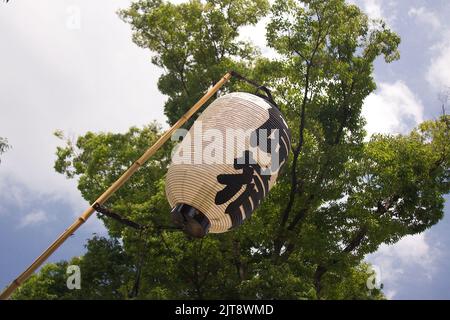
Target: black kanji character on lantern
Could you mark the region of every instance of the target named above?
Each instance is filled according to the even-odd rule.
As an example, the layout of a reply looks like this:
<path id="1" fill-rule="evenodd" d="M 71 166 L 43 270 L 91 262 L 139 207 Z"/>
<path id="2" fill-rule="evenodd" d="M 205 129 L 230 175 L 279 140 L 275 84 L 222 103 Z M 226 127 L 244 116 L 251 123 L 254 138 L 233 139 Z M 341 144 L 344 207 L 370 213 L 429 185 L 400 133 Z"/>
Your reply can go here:
<path id="1" fill-rule="evenodd" d="M 290 133 L 279 109 L 269 102 L 271 107 L 268 110 L 269 117 L 266 122 L 252 132 L 250 144 L 252 147 L 256 147 L 264 153 L 271 154 L 272 160 L 270 169 L 262 169 L 258 163 L 254 160 L 252 152 L 247 150 L 242 157 L 234 159 L 234 168 L 243 172 L 238 174 L 222 174 L 217 177 L 218 182 L 227 186 L 217 193 L 215 199 L 215 204 L 219 205 L 227 202 L 237 195 L 240 190 L 244 187 L 244 191 L 233 201 L 226 208 L 225 213 L 229 214 L 232 222 L 232 228 L 239 226 L 243 221 L 243 215 L 248 219 L 251 214 L 260 204 L 267 193 L 269 188 L 269 182 L 272 175 L 277 172 L 286 161 L 289 152 L 290 144 Z"/>
<path id="2" fill-rule="evenodd" d="M 214 201 L 218 205 L 225 203 L 230 200 L 244 187 L 244 191 L 232 202 L 226 208 L 225 213 L 229 214 L 232 222 L 232 227 L 238 227 L 243 221 L 241 207 L 247 219 L 251 214 L 259 205 L 268 191 L 269 185 L 270 175 L 261 175 L 261 167 L 252 160 L 252 153 L 245 150 L 244 157 L 234 159 L 234 168 L 243 172 L 239 174 L 224 174 L 217 177 L 219 183 L 226 185 L 225 188 L 217 193 Z"/>
<path id="3" fill-rule="evenodd" d="M 268 110 L 269 116 L 268 120 L 255 130 L 252 134 L 250 143 L 252 147 L 258 147 L 263 152 L 271 154 L 272 159 L 269 174 L 278 171 L 285 162 L 288 156 L 290 141 L 290 132 L 283 119 L 281 112 L 270 103 L 271 107 Z M 271 138 L 272 134 L 276 135 L 272 138 Z"/>

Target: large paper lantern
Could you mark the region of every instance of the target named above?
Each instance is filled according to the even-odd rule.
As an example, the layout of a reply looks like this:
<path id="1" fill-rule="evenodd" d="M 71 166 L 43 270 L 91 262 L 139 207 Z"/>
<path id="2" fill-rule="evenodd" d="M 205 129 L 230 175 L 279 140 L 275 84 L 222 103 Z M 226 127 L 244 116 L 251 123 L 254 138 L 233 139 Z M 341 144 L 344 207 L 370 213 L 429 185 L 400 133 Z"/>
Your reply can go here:
<path id="1" fill-rule="evenodd" d="M 261 203 L 275 183 L 281 168 L 287 159 L 290 147 L 290 134 L 286 122 L 277 107 L 267 99 L 253 94 L 238 92 L 224 95 L 215 100 L 199 117 L 174 152 L 166 178 L 166 195 L 171 206 L 173 221 L 194 237 L 202 237 L 209 233 L 223 233 L 242 224 Z"/>

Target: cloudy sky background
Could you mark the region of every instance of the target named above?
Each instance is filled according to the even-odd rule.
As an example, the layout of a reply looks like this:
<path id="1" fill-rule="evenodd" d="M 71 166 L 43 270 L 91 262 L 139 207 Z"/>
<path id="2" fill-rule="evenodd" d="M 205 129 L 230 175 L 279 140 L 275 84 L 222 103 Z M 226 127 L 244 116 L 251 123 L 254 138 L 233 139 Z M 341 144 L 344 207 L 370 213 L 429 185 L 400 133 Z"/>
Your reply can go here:
<path id="1" fill-rule="evenodd" d="M 62 232 L 87 205 L 78 192 L 75 183 L 54 172 L 55 148 L 61 143 L 52 134 L 57 128 L 74 137 L 90 131 L 124 132 L 131 126 L 141 126 L 155 119 L 161 123 L 165 123 L 162 106 L 165 99 L 157 90 L 156 83 L 161 71 L 150 63 L 150 53 L 132 44 L 130 27 L 116 16 L 117 9 L 127 7 L 131 1 L 89 0 L 13 0 L 8 4 L 0 3 L 0 136 L 8 138 L 13 148 L 2 156 L 0 168 L 0 288 L 4 287 Z M 405 133 L 423 120 L 436 119 L 441 111 L 437 93 L 450 86 L 450 7 L 448 0 L 351 0 L 359 5 L 373 18 L 383 18 L 402 38 L 400 61 L 387 65 L 381 60 L 376 63 L 375 74 L 378 90 L 365 100 L 364 114 L 368 120 L 368 132 Z M 382 247 L 366 259 L 375 265 L 389 299 L 450 299 L 450 200 L 446 207 L 446 216 L 439 224 L 422 234 L 405 238 L 395 245 Z M 106 234 L 102 225 L 94 216 L 49 259 L 55 261 L 83 254 L 85 241 L 94 233 Z M 264 24 L 243 30 L 243 37 L 253 41 L 260 46 L 264 54 L 272 54 L 264 45 Z"/>

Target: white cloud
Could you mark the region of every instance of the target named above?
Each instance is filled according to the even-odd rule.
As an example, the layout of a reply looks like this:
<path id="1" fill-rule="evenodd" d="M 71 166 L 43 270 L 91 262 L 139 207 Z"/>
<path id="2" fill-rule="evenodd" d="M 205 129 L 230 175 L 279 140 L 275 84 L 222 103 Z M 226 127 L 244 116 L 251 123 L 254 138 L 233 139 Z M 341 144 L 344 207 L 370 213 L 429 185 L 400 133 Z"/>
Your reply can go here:
<path id="1" fill-rule="evenodd" d="M 386 0 L 347 0 L 348 3 L 354 4 L 358 6 L 367 14 L 369 18 L 374 19 L 381 19 L 389 25 L 393 23 L 397 18 L 396 9 L 397 3 L 396 1 Z"/>
<path id="2" fill-rule="evenodd" d="M 375 19 L 383 19 L 382 2 L 381 0 L 365 0 L 363 1 L 364 7 L 364 9 L 370 18 Z"/>
<path id="3" fill-rule="evenodd" d="M 150 63 L 150 51 L 137 47 L 131 40 L 131 27 L 118 18 L 116 11 L 129 6 L 131 0 L 111 1 L 107 0 L 89 1 L 57 1 L 45 0 L 39 1 L 26 0 L 9 2 L 0 9 L 0 27 L 1 32 L 0 50 L 2 57 L 0 61 L 0 136 L 6 136 L 13 148 L 3 155 L 0 170 L 2 177 L 21 185 L 25 185 L 35 193 L 52 197 L 68 199 L 78 206 L 82 201 L 74 181 L 69 181 L 53 170 L 56 146 L 60 143 L 52 134 L 57 128 L 76 136 L 81 135 L 88 131 L 105 131 L 122 132 L 134 125 L 141 126 L 155 119 L 164 124 L 165 120 L 162 107 L 165 99 L 158 90 L 156 84 L 161 71 Z M 73 14 L 80 16 L 74 20 Z M 79 25 L 75 23 L 79 17 Z"/>
<path id="4" fill-rule="evenodd" d="M 369 134 L 378 133 L 406 133 L 416 125 L 423 121 L 423 107 L 420 101 L 404 82 L 400 81 L 392 83 L 379 83 L 377 92 L 371 94 L 365 99 L 362 113 L 367 122 L 366 129 Z"/>
<path id="5" fill-rule="evenodd" d="M 447 87 L 450 87 L 450 30 L 442 34 L 442 39 L 432 48 L 433 54 L 426 75 L 426 79 L 433 89 L 440 91 Z"/>
<path id="6" fill-rule="evenodd" d="M 2 177 L 0 180 L 0 203 L 13 203 L 19 208 L 23 208 L 27 205 L 29 201 L 29 197 L 27 197 L 25 190 L 17 185 L 12 183 L 5 173 L 2 173 Z M 0 206 L 0 215 L 5 214 L 11 214 L 5 210 L 4 206 Z"/>
<path id="7" fill-rule="evenodd" d="M 47 214 L 43 211 L 39 210 L 37 211 L 33 211 L 26 215 L 21 218 L 19 225 L 20 228 L 36 225 L 44 222 L 48 221 L 48 218 Z"/>
<path id="8" fill-rule="evenodd" d="M 428 25 L 435 31 L 441 28 L 441 23 L 438 17 L 434 12 L 430 11 L 424 7 L 418 7 L 420 8 L 412 7 L 408 12 L 409 17 L 414 17 L 419 22 Z"/>
<path id="9" fill-rule="evenodd" d="M 261 54 L 266 57 L 274 59 L 281 57 L 274 49 L 267 46 L 266 43 L 266 27 L 270 20 L 270 17 L 264 17 L 255 25 L 247 26 L 243 27 L 240 32 L 239 40 L 249 41 L 250 42 L 260 49 Z"/>
<path id="10" fill-rule="evenodd" d="M 378 251 L 385 256 L 395 256 L 400 263 L 406 263 L 412 261 L 426 267 L 430 265 L 432 257 L 429 256 L 430 246 L 426 243 L 425 233 L 403 237 L 399 242 L 394 245 L 382 245 Z"/>
<path id="11" fill-rule="evenodd" d="M 397 293 L 397 291 L 395 290 L 386 290 L 386 292 L 384 292 L 384 293 L 387 298 L 387 299 L 391 300 L 394 299 L 394 298 Z"/>
<path id="12" fill-rule="evenodd" d="M 406 236 L 396 243 L 392 245 L 382 244 L 377 252 L 368 256 L 367 259 L 379 272 L 380 282 L 384 284 L 386 296 L 390 299 L 395 298 L 396 294 L 400 291 L 403 286 L 405 281 L 431 281 L 437 269 L 435 265 L 440 255 L 440 251 L 436 247 L 432 247 L 427 241 L 426 233 L 422 233 L 417 235 Z"/>

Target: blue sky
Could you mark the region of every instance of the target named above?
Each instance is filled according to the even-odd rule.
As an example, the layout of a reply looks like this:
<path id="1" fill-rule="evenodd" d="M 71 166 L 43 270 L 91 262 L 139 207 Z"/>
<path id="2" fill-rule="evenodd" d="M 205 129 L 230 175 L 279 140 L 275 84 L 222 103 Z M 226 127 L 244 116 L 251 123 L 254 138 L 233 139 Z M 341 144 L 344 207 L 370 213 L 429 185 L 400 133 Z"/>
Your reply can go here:
<path id="1" fill-rule="evenodd" d="M 108 0 L 37 1 L 23 0 L 0 5 L 0 136 L 7 137 L 14 148 L 3 155 L 0 167 L 0 288 L 4 286 L 28 265 L 58 234 L 64 230 L 87 205 L 79 194 L 75 183 L 54 172 L 53 167 L 55 148 L 60 143 L 51 133 L 59 128 L 74 137 L 89 131 L 107 131 L 122 132 L 132 125 L 141 126 L 156 118 L 161 124 L 165 122 L 162 106 L 165 99 L 157 90 L 156 83 L 161 71 L 150 64 L 150 53 L 139 48 L 131 42 L 131 32 L 129 26 L 119 20 L 115 13 L 117 9 L 127 7 L 129 0 L 112 1 Z M 378 90 L 366 99 L 364 108 L 369 132 L 404 133 L 423 120 L 437 118 L 440 113 L 439 92 L 450 85 L 450 5 L 447 0 L 353 0 L 373 18 L 382 18 L 402 37 L 401 60 L 388 65 L 381 60 L 376 63 L 375 74 Z M 389 298 L 396 299 L 450 299 L 450 197 L 448 197 L 445 217 L 439 224 L 419 235 L 407 237 L 394 245 L 381 247 L 366 259 L 373 264 Z M 94 233 L 105 234 L 105 230 L 97 218 L 92 218 L 51 257 L 50 262 L 83 254 L 85 241 Z M 242 36 L 258 44 L 266 55 L 272 54 L 264 45 L 264 21 L 255 27 L 245 28 Z"/>

